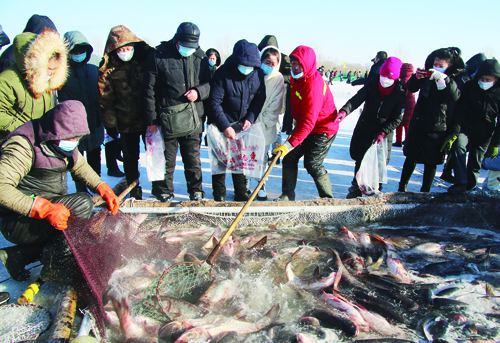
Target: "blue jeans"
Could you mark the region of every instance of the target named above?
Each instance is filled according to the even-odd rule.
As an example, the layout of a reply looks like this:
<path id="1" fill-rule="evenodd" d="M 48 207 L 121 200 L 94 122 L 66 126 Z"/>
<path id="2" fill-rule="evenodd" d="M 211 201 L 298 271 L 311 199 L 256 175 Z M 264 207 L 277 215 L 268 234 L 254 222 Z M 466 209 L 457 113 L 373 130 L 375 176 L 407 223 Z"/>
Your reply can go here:
<path id="1" fill-rule="evenodd" d="M 467 190 L 474 189 L 476 186 L 478 177 L 479 177 L 482 159 L 489 145 L 489 140 L 482 144 L 479 144 L 470 138 L 467 132 L 460 132 L 456 141 L 453 146 L 452 153 L 455 157 L 454 174 L 456 184 L 467 184 Z M 467 159 L 467 146 L 469 151 L 468 161 Z"/>

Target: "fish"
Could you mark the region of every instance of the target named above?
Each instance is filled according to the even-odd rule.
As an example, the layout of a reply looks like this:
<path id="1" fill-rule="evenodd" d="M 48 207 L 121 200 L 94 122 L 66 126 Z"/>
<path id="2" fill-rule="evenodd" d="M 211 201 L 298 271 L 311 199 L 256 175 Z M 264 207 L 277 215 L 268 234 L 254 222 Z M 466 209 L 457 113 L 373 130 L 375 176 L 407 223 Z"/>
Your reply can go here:
<path id="1" fill-rule="evenodd" d="M 430 255 L 440 257 L 445 257 L 444 250 L 445 246 L 438 243 L 433 242 L 430 242 L 426 243 L 420 244 L 414 247 L 407 251 L 405 251 L 405 254 L 414 255 Z"/>
<path id="2" fill-rule="evenodd" d="M 228 279 L 223 281 L 217 282 L 212 283 L 209 287 L 201 296 L 197 301 L 196 305 L 212 312 L 216 312 L 232 297 L 235 285 L 232 280 Z"/>
<path id="3" fill-rule="evenodd" d="M 315 327 L 305 332 L 297 334 L 295 338 L 296 342 L 311 343 L 331 343 L 338 342 L 339 338 L 333 331 L 319 327 Z"/>
<path id="4" fill-rule="evenodd" d="M 351 231 L 346 227 L 344 226 L 340 226 L 339 229 L 338 228 L 341 237 L 344 241 L 350 244 L 357 245 L 358 243 L 358 237 Z"/>
<path id="5" fill-rule="evenodd" d="M 359 275 L 365 272 L 365 265 L 363 259 L 359 255 L 354 252 L 348 252 L 344 254 L 344 256 L 343 263 L 351 268 L 351 269 L 355 275 Z"/>
<path id="6" fill-rule="evenodd" d="M 119 320 L 122 333 L 124 341 L 131 342 L 139 342 L 139 340 L 142 342 L 154 342 L 158 339 L 149 335 L 143 328 L 132 321 L 130 315 L 130 308 L 128 300 L 125 296 L 120 301 L 114 297 L 110 296 L 111 300 L 113 304 L 116 314 Z"/>
<path id="7" fill-rule="evenodd" d="M 337 296 L 323 292 L 318 299 L 329 305 L 344 312 L 348 315 L 350 320 L 358 326 L 359 330 L 367 332 L 369 331 L 369 325 L 366 321 L 361 315 L 354 305 L 338 296 Z"/>
<path id="8" fill-rule="evenodd" d="M 412 281 L 410 276 L 408 272 L 405 267 L 401 263 L 399 258 L 396 254 L 396 253 L 392 251 L 388 251 L 386 260 L 390 274 L 396 278 L 400 281 L 404 283 L 410 284 Z"/>
<path id="9" fill-rule="evenodd" d="M 147 219 L 149 214 L 147 213 L 140 213 L 133 216 L 132 217 L 135 222 L 139 224 L 141 224 Z"/>
<path id="10" fill-rule="evenodd" d="M 239 335 L 245 335 L 257 332 L 274 323 L 279 315 L 280 309 L 279 304 L 275 304 L 260 320 L 254 323 L 246 322 L 232 318 L 223 318 L 219 321 L 208 325 L 193 328 L 182 334 L 174 343 L 187 343 L 192 341 L 206 339 L 204 340 L 212 339 L 225 332 L 235 331 Z"/>
<path id="11" fill-rule="evenodd" d="M 440 317 L 435 317 L 433 318 L 431 317 L 424 321 L 423 325 L 423 329 L 424 335 L 428 341 L 432 341 L 436 339 L 441 339 L 446 338 L 446 336 L 450 330 L 450 326 L 448 321 L 443 319 Z"/>
<path id="12" fill-rule="evenodd" d="M 316 268 L 314 275 L 312 278 L 303 277 L 295 275 L 293 271 L 291 261 L 297 256 L 296 254 L 302 249 L 299 247 L 290 259 L 285 268 L 288 283 L 294 287 L 304 289 L 315 291 L 323 289 L 328 287 L 332 285 L 336 279 L 338 275 L 342 275 L 342 269 L 340 273 L 333 271 L 329 273 L 322 275 L 319 274 L 319 267 Z"/>
<path id="13" fill-rule="evenodd" d="M 405 337 L 406 335 L 403 330 L 392 325 L 383 317 L 377 314 L 371 312 L 359 305 L 354 305 L 355 307 L 363 318 L 369 325 L 371 330 L 375 331 L 383 336 L 390 336 L 388 337 L 394 336 Z"/>
<path id="14" fill-rule="evenodd" d="M 332 310 L 313 309 L 315 310 L 308 311 L 305 318 L 313 318 L 309 321 L 313 321 L 313 319 L 317 319 L 322 327 L 336 329 L 340 329 L 347 336 L 353 337 L 354 336 L 358 336 L 360 332 L 358 325 L 351 320 L 347 315 L 339 311 L 339 313 Z"/>
<path id="15" fill-rule="evenodd" d="M 173 321 L 167 324 L 160 328 L 158 332 L 158 338 L 166 341 L 170 341 L 175 340 L 181 336 L 184 332 L 190 329 L 195 327 L 207 325 L 216 322 L 220 317 L 217 315 L 212 314 L 208 314 L 201 318 L 191 318 L 183 320 L 179 320 Z"/>
<path id="16" fill-rule="evenodd" d="M 398 322 L 405 324 L 409 324 L 409 321 L 397 312 L 393 310 L 394 306 L 380 297 L 373 297 L 363 292 L 357 291 L 353 291 L 355 298 L 356 296 L 356 301 L 369 310 L 373 311 L 385 317 Z"/>

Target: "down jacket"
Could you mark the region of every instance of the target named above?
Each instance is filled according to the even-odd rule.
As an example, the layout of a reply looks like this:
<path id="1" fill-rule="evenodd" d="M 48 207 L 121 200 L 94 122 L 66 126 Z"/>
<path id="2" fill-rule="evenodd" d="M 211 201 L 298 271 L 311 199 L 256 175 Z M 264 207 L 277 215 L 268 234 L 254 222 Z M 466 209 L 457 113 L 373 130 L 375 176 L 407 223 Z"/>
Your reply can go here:
<path id="1" fill-rule="evenodd" d="M 208 118 L 208 124 L 214 123 L 222 133 L 226 129 L 233 123 L 248 120 L 253 124 L 261 111 L 266 98 L 266 94 L 264 78 L 264 74 L 260 68 L 261 63 L 257 46 L 246 41 L 242 41 L 236 47 L 233 54 L 215 73 L 211 82 L 210 97 L 210 110 Z M 249 75 L 243 75 L 238 69 L 238 64 L 254 67 L 254 69 Z"/>
<path id="2" fill-rule="evenodd" d="M 13 43 L 16 63 L 0 74 L 0 141 L 17 127 L 30 120 L 39 118 L 55 105 L 54 92 L 62 87 L 66 80 L 68 71 L 67 58 L 67 51 L 64 41 L 57 32 L 48 29 L 39 35 L 32 33 L 23 33 L 16 36 Z M 58 65 L 52 77 L 47 81 L 48 62 L 52 56 L 56 56 L 59 61 Z"/>
<path id="3" fill-rule="evenodd" d="M 402 108 L 405 97 L 405 91 L 399 79 L 395 82 L 393 90 L 382 100 L 379 88 L 379 82 L 380 76 L 373 78 L 358 91 L 341 109 L 349 115 L 353 111 L 364 103 L 364 107 L 353 132 L 350 147 L 350 154 L 352 159 L 358 162 L 361 162 L 366 152 L 372 144 L 375 135 L 380 132 L 384 132 L 387 137 L 400 124 L 402 117 Z"/>
<path id="4" fill-rule="evenodd" d="M 80 45 L 85 47 L 87 55 L 85 60 L 79 63 L 69 59 L 69 75 L 67 81 L 58 93 L 58 98 L 59 102 L 70 100 L 79 100 L 85 107 L 90 134 L 80 138 L 78 147 L 80 151 L 91 151 L 100 147 L 104 139 L 104 130 L 99 109 L 97 80 L 98 82 L 98 66 L 99 60 L 97 56 L 92 54 L 93 48 L 88 42 L 85 36 L 80 31 L 71 31 L 64 34 L 65 41 L 68 45 L 68 51 L 71 51 L 75 46 Z"/>
<path id="5" fill-rule="evenodd" d="M 447 77 L 445 78 L 446 86 L 443 90 L 438 90 L 435 81 L 425 78 L 417 79 L 415 73 L 407 83 L 407 87 L 410 92 L 415 92 L 420 91 L 413 115 L 411 119 L 404 147 L 403 148 L 404 155 L 417 163 L 436 165 L 444 163 L 445 153 L 440 151 L 442 142 L 446 135 L 447 127 L 447 118 L 449 110 L 449 106 L 452 101 L 457 101 L 460 96 L 460 92 L 454 79 L 455 74 L 448 75 L 449 70 L 446 70 Z M 427 70 L 432 68 L 432 63 L 430 66 L 426 65 Z"/>
<path id="6" fill-rule="evenodd" d="M 82 104 L 77 101 L 67 101 L 61 103 L 38 119 L 25 123 L 9 135 L 0 148 L 0 213 L 4 213 L 8 210 L 13 211 L 25 216 L 30 214 L 35 197 L 39 196 L 50 200 L 53 197 L 67 194 L 67 171 L 70 171 L 75 178 L 82 181 L 87 187 L 93 191 L 103 182 L 87 163 L 79 151 L 75 149 L 71 157 L 62 157 L 49 148 L 48 144 L 56 140 L 74 138 L 88 134 L 85 110 Z"/>
<path id="7" fill-rule="evenodd" d="M 312 48 L 305 46 L 299 46 L 294 50 L 290 56 L 296 58 L 300 63 L 304 70 L 304 76 L 299 79 L 291 79 L 291 113 L 297 124 L 295 130 L 287 141 L 294 147 L 300 145 L 309 134 L 327 134 L 329 138 L 337 133 L 339 126 L 338 122 L 334 121 L 337 111 L 331 91 L 325 81 L 317 70 L 316 65 L 316 55 Z"/>
<path id="8" fill-rule="evenodd" d="M 415 93 L 411 92 L 406 89 L 406 85 L 412 75 L 414 71 L 414 66 L 408 63 L 404 63 L 401 68 L 400 79 L 402 84 L 405 89 L 406 95 L 404 105 L 404 111 L 403 118 L 399 126 L 409 126 L 410 121 L 414 111 L 416 101 L 415 100 Z"/>
<path id="9" fill-rule="evenodd" d="M 173 40 L 162 42 L 150 55 L 147 61 L 144 77 L 143 90 L 143 99 L 146 125 L 161 125 L 160 114 L 164 108 L 190 102 L 184 94 L 191 89 L 197 90 L 198 98 L 194 103 L 199 117 L 203 118 L 204 110 L 203 100 L 208 99 L 210 92 L 210 71 L 205 54 L 202 49 L 198 47 L 196 51 L 188 57 L 184 57 L 179 53 Z M 198 133 L 202 132 L 202 125 L 199 126 Z"/>
<path id="10" fill-rule="evenodd" d="M 34 14 L 28 21 L 22 33 L 31 33 L 40 34 L 47 28 L 57 32 L 56 26 L 51 19 L 46 16 Z M 14 45 L 12 44 L 5 49 L 0 57 L 0 73 L 1 73 L 16 63 L 16 60 L 14 52 Z"/>
<path id="11" fill-rule="evenodd" d="M 99 101 L 102 120 L 105 128 L 109 129 L 117 127 L 120 133 L 135 133 L 145 132 L 146 128 L 142 103 L 142 89 L 145 67 L 148 56 L 153 49 L 147 44 L 124 26 L 120 25 L 112 28 L 108 36 L 103 57 L 100 64 L 98 80 L 99 92 Z M 134 53 L 132 58 L 129 62 L 124 62 L 118 58 L 116 51 L 119 48 L 130 43 L 134 43 Z"/>
<path id="12" fill-rule="evenodd" d="M 489 75 L 500 77 L 500 63 L 495 59 L 488 59 L 479 68 L 473 81 L 467 82 L 464 87 L 463 91 L 455 109 L 451 122 L 450 133 L 457 134 L 463 130 L 475 144 L 484 145 L 489 141 L 490 146 L 496 147 L 500 147 L 500 131 L 498 119 L 500 112 L 500 83 L 498 80 L 489 90 L 484 90 L 479 87 L 478 81 L 480 76 Z"/>
<path id="13" fill-rule="evenodd" d="M 284 76 L 279 72 L 281 61 L 281 57 L 278 66 L 274 68 L 273 72 L 265 76 L 266 99 L 260 113 L 257 118 L 256 123 L 261 122 L 263 123 L 264 136 L 266 140 L 265 144 L 269 145 L 275 142 L 277 137 L 277 123 L 279 119 L 279 115 L 282 113 L 283 107 L 283 103 L 285 92 Z M 263 55 L 267 49 L 272 48 L 279 50 L 276 46 L 267 46 L 262 49 L 260 54 Z M 280 57 L 284 56 L 280 54 Z"/>

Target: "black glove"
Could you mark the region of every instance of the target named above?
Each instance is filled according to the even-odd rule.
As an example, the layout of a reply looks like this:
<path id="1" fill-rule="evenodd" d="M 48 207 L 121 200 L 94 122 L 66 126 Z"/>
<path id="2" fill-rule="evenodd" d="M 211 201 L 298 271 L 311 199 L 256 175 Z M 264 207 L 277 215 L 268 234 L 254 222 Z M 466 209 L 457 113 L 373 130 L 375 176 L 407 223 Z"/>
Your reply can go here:
<path id="1" fill-rule="evenodd" d="M 106 128 L 106 132 L 108 135 L 109 136 L 114 139 L 118 139 L 118 133 L 119 135 L 117 127 L 112 127 L 114 128 Z"/>

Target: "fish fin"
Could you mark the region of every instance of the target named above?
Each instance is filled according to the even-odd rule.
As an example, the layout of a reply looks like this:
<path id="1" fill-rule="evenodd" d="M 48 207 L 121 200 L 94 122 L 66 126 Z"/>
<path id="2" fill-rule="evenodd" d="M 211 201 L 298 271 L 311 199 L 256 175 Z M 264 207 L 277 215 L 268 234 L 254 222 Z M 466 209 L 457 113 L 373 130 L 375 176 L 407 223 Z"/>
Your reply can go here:
<path id="1" fill-rule="evenodd" d="M 168 220 L 164 220 L 157 232 L 157 237 L 160 238 L 168 231 L 170 231 L 168 223 Z"/>
<path id="2" fill-rule="evenodd" d="M 266 235 L 255 244 L 247 250 L 252 250 L 265 245 L 267 242 L 267 235 Z"/>
<path id="3" fill-rule="evenodd" d="M 280 314 L 280 307 L 279 303 L 278 303 L 271 308 L 259 321 L 264 321 L 268 320 L 271 322 L 269 323 L 274 323 L 276 321 Z"/>
<path id="4" fill-rule="evenodd" d="M 341 279 L 344 267 L 342 266 L 340 266 L 337 272 L 336 276 L 334 280 L 333 286 L 333 290 L 338 291 L 338 285 Z"/>
<path id="5" fill-rule="evenodd" d="M 184 248 L 174 259 L 173 261 L 177 263 L 184 262 L 184 260 L 187 250 L 187 248 Z"/>
<path id="6" fill-rule="evenodd" d="M 320 273 L 319 266 L 315 266 L 317 267 L 315 268 L 313 274 L 314 278 L 316 278 L 316 279 L 320 277 Z"/>
<path id="7" fill-rule="evenodd" d="M 494 293 L 493 287 L 488 283 L 486 283 L 486 294 L 489 296 L 496 297 L 496 295 Z"/>

